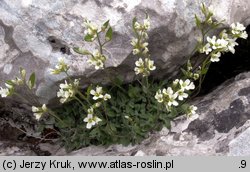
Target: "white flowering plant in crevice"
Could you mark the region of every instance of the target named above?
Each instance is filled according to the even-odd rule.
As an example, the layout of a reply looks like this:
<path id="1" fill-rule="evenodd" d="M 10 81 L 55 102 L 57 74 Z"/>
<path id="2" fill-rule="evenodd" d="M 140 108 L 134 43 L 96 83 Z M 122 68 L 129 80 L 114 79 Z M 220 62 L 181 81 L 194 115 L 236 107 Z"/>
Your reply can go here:
<path id="1" fill-rule="evenodd" d="M 85 27 L 84 40 L 94 46 L 92 50 L 87 50 L 82 47 L 77 47 L 73 48 L 74 51 L 86 58 L 88 63 L 96 70 L 102 70 L 108 77 L 110 84 L 105 86 L 102 83 L 92 84 L 83 89 L 79 78 L 74 78 L 69 75 L 70 67 L 64 58 L 58 58 L 58 64 L 53 68 L 49 70 L 52 75 L 65 74 L 66 79 L 59 84 L 57 96 L 62 106 L 52 109 L 44 104 L 39 104 L 39 101 L 29 103 L 35 119 L 40 122 L 51 118 L 55 121 L 53 129 L 57 131 L 60 139 L 65 147 L 69 150 L 74 150 L 85 146 L 102 144 L 107 145 L 116 143 L 125 145 L 139 143 L 149 135 L 149 133 L 155 130 L 161 130 L 163 126 L 170 128 L 170 123 L 176 116 L 185 114 L 188 118 L 196 114 L 197 106 L 187 104 L 189 99 L 199 93 L 203 81 L 211 63 L 220 61 L 221 55 L 228 52 L 235 53 L 235 47 L 239 44 L 235 41 L 239 38 L 246 39 L 248 36 L 243 25 L 239 23 L 233 23 L 228 30 L 224 29 L 217 35 L 210 35 L 211 31 L 221 26 L 222 22 L 214 21 L 212 11 L 203 4 L 201 4 L 202 17 L 195 15 L 195 19 L 197 27 L 201 32 L 201 37 L 183 68 L 181 68 L 183 75 L 171 81 L 155 81 L 150 77 L 153 71 L 157 70 L 154 58 L 150 56 L 149 39 L 148 32 L 150 28 L 150 19 L 148 14 L 142 22 L 134 18 L 132 24 L 134 35 L 131 41 L 133 58 L 135 63 L 131 70 L 134 71 L 136 80 L 131 83 L 123 83 L 122 76 L 115 76 L 109 70 L 106 65 L 106 61 L 108 57 L 105 50 L 105 45 L 111 41 L 113 36 L 113 31 L 108 20 L 100 26 L 86 19 L 84 22 Z M 26 81 L 26 71 L 21 68 L 20 71 L 21 78 L 17 77 L 12 80 L 6 81 L 5 88 L 0 87 L 0 93 L 1 97 L 6 97 L 14 95 L 21 97 L 16 90 L 16 86 L 24 85 L 28 89 L 33 89 L 35 86 L 35 73 L 31 74 L 28 81 Z M 195 62 L 197 58 L 197 53 L 204 59 L 200 65 Z"/>

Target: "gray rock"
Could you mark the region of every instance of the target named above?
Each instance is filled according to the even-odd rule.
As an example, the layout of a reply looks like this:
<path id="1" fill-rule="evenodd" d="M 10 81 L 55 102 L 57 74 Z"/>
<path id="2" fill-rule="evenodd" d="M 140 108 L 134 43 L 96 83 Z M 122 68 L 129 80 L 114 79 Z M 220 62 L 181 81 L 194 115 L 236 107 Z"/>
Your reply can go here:
<path id="1" fill-rule="evenodd" d="M 250 128 L 247 129 L 247 130 L 242 133 L 237 137 L 229 143 L 229 155 L 232 156 L 249 156 L 250 154 Z"/>
<path id="2" fill-rule="evenodd" d="M 63 56 L 67 59 L 70 66 L 72 75 L 82 78 L 83 84 L 100 81 L 103 76 L 101 71 L 96 71 L 86 63 L 87 59 L 74 53 L 71 48 L 76 45 L 94 49 L 82 41 L 84 30 L 82 26 L 83 19 L 87 18 L 100 24 L 109 19 L 115 32 L 113 42 L 107 45 L 109 59 L 107 63 L 109 67 L 116 67 L 117 72 L 123 75 L 127 82 L 133 78 L 134 59 L 131 55 L 131 49 L 130 40 L 132 36 L 131 22 L 133 17 L 137 15 L 139 19 L 144 19 L 144 12 L 147 11 L 151 19 L 152 27 L 149 33 L 149 39 L 151 55 L 156 60 L 157 70 L 154 75 L 158 77 L 169 77 L 175 74 L 176 69 L 185 62 L 187 56 L 193 49 L 198 33 L 194 26 L 194 14 L 198 13 L 199 5 L 193 1 L 176 0 L 164 1 L 145 1 L 137 0 L 128 2 L 124 0 L 98 1 L 63 0 L 42 0 L 38 1 L 26 0 L 17 1 L 11 0 L 0 0 L 0 71 L 0 86 L 3 86 L 5 80 L 13 78 L 18 72 L 20 66 L 24 67 L 29 74 L 34 71 L 37 75 L 36 95 L 41 103 L 47 103 L 56 95 L 57 83 L 66 76 L 50 76 L 48 69 L 55 66 L 58 57 Z M 120 146 L 113 146 L 108 149 L 101 147 L 90 147 L 78 151 L 77 155 L 135 155 L 139 150 L 147 155 L 199 155 L 204 154 L 208 155 L 227 154 L 229 150 L 229 144 L 237 135 L 249 127 L 249 99 L 250 78 L 248 73 L 239 77 L 233 82 L 225 84 L 207 96 L 198 99 L 194 102 L 199 108 L 200 115 L 198 119 L 186 119 L 182 117 L 175 120 L 174 126 L 170 131 L 164 130 L 157 134 L 154 134 L 140 145 L 127 148 Z M 221 1 L 201 0 L 214 9 L 216 20 L 225 19 L 226 27 L 231 23 L 239 21 L 246 25 L 250 25 L 250 0 L 225 0 Z M 30 112 L 21 114 L 9 121 L 24 121 L 25 125 L 11 122 L 12 127 L 24 126 L 25 130 L 32 134 L 32 127 L 33 123 Z M 2 104 L 9 110 L 22 110 L 28 108 L 23 101 L 15 98 L 20 104 L 13 106 L 7 101 Z M 21 94 L 28 95 L 23 90 Z M 77 154 L 74 151 L 71 155 Z"/>
<path id="3" fill-rule="evenodd" d="M 0 156 L 32 156 L 36 155 L 29 147 L 25 147 L 22 145 L 13 144 L 12 142 L 2 141 L 0 141 Z"/>
<path id="4" fill-rule="evenodd" d="M 54 77 L 49 74 L 48 69 L 54 66 L 57 62 L 57 58 L 61 56 L 67 58 L 72 69 L 71 74 L 82 78 L 83 84 L 100 81 L 103 76 L 101 72 L 97 72 L 91 67 L 87 63 L 86 57 L 81 57 L 72 52 L 71 48 L 76 45 L 92 49 L 95 47 L 91 47 L 82 41 L 83 32 L 84 30 L 82 24 L 84 17 L 101 24 L 109 18 L 115 32 L 113 42 L 107 45 L 109 59 L 107 63 L 109 67 L 117 67 L 117 71 L 127 80 L 131 80 L 134 74 L 133 70 L 134 60 L 131 56 L 131 48 L 130 41 L 132 37 L 132 33 L 131 22 L 133 17 L 137 15 L 139 19 L 144 19 L 144 12 L 147 11 L 151 19 L 152 27 L 149 33 L 150 50 L 153 58 L 155 59 L 158 70 L 154 73 L 156 77 L 173 75 L 178 67 L 184 63 L 187 56 L 192 50 L 197 36 L 197 31 L 194 27 L 194 14 L 199 14 L 199 6 L 196 2 L 180 0 L 162 1 L 145 1 L 137 0 L 132 2 L 123 0 L 113 0 L 109 1 L 103 0 L 94 1 L 66 0 L 43 0 L 39 1 L 23 0 L 19 1 L 9 0 L 0 0 L 0 71 L 0 81 L 12 78 L 16 75 L 20 66 L 26 68 L 30 74 L 34 70 L 37 74 L 38 81 L 36 93 L 42 103 L 47 102 L 56 95 L 56 82 L 63 79 L 65 76 Z M 235 21 L 243 22 L 247 26 L 250 22 L 250 2 L 247 0 L 227 0 L 221 1 L 201 0 L 214 9 L 216 20 L 225 19 L 226 26 Z M 4 82 L 0 82 L 1 87 Z"/>

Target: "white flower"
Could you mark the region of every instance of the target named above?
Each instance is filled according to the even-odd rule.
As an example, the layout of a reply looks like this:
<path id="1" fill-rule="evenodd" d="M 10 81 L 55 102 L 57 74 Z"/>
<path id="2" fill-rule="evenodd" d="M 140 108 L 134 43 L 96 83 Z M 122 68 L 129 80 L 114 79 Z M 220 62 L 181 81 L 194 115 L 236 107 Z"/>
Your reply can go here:
<path id="1" fill-rule="evenodd" d="M 224 39 L 218 39 L 216 42 L 215 47 L 217 47 L 212 49 L 226 49 L 228 44 L 228 41 Z"/>
<path id="2" fill-rule="evenodd" d="M 172 105 L 177 106 L 178 106 L 178 103 L 175 99 L 177 98 L 177 94 L 174 94 L 174 93 L 171 87 L 169 87 L 166 89 L 164 88 L 162 92 L 165 97 L 167 97 L 167 101 L 166 103 L 170 108 Z"/>
<path id="3" fill-rule="evenodd" d="M 211 56 L 211 60 L 210 58 L 211 62 L 216 62 L 220 61 L 219 57 L 221 56 L 221 53 L 219 52 L 215 53 L 212 53 Z"/>
<path id="4" fill-rule="evenodd" d="M 71 82 L 69 85 L 65 79 L 65 83 L 63 83 L 59 85 L 60 87 L 59 91 L 57 93 L 57 97 L 61 97 L 60 101 L 61 103 L 65 103 L 67 101 L 71 98 L 74 97 L 76 90 L 79 84 L 79 79 L 75 79 L 72 86 Z"/>
<path id="5" fill-rule="evenodd" d="M 229 42 L 224 39 L 223 38 L 219 39 L 216 40 L 216 36 L 211 37 L 213 38 L 207 37 L 208 44 L 209 43 L 212 48 L 212 49 L 216 50 L 217 49 L 226 49 L 228 44 L 228 43 Z"/>
<path id="6" fill-rule="evenodd" d="M 90 63 L 95 66 L 96 71 L 97 70 L 102 69 L 104 68 L 104 64 L 103 61 L 99 60 L 93 60 L 91 57 L 91 60 L 87 61 Z"/>
<path id="7" fill-rule="evenodd" d="M 247 39 L 248 35 L 246 31 L 245 31 L 241 33 L 239 37 L 245 39 Z"/>
<path id="8" fill-rule="evenodd" d="M 144 25 L 143 23 L 144 29 L 148 30 L 150 27 L 150 23 L 149 18 L 145 19 L 144 20 Z"/>
<path id="9" fill-rule="evenodd" d="M 39 108 L 35 106 L 32 106 L 32 112 L 38 112 L 39 110 Z"/>
<path id="10" fill-rule="evenodd" d="M 193 79 L 196 80 L 201 76 L 197 73 L 194 73 L 193 75 Z"/>
<path id="11" fill-rule="evenodd" d="M 192 105 L 188 108 L 186 115 L 187 116 L 189 117 L 197 114 L 196 111 L 198 108 L 196 106 Z"/>
<path id="12" fill-rule="evenodd" d="M 237 22 L 236 24 L 234 23 L 231 24 L 231 30 L 232 34 L 236 37 L 239 37 L 245 39 L 249 36 L 248 35 L 245 30 L 246 29 L 245 26 Z"/>
<path id="13" fill-rule="evenodd" d="M 212 50 L 209 43 L 208 43 L 200 49 L 201 54 L 202 53 L 205 53 L 207 56 Z"/>
<path id="14" fill-rule="evenodd" d="M 213 38 L 207 37 L 207 39 L 208 43 L 212 46 L 214 46 L 216 43 L 216 36 L 211 37 Z M 214 48 L 213 47 L 213 49 L 214 49 Z"/>
<path id="15" fill-rule="evenodd" d="M 134 70 L 135 70 L 136 75 L 137 75 L 144 72 L 144 63 L 142 59 L 143 58 L 138 58 L 140 59 L 136 61 L 135 64 L 136 66 Z"/>
<path id="16" fill-rule="evenodd" d="M 137 31 L 145 31 L 149 29 L 150 27 L 150 22 L 148 17 L 147 19 L 145 19 L 143 20 L 143 24 L 138 23 L 140 22 L 135 22 L 134 26 Z"/>
<path id="17" fill-rule="evenodd" d="M 135 62 L 136 68 L 135 66 L 134 72 L 135 70 L 136 75 L 141 74 L 143 75 L 143 77 L 147 76 L 151 73 L 149 72 L 152 71 L 156 69 L 156 67 L 154 65 L 154 61 L 149 59 L 150 58 L 145 58 L 145 60 L 144 62 L 142 58 L 139 58 L 139 60 Z"/>
<path id="18" fill-rule="evenodd" d="M 138 40 L 137 38 L 133 38 L 131 41 L 131 45 L 135 46 L 133 47 L 137 46 Z"/>
<path id="19" fill-rule="evenodd" d="M 23 84 L 23 80 L 17 77 L 16 78 L 11 80 L 11 82 L 17 85 L 19 85 Z"/>
<path id="20" fill-rule="evenodd" d="M 176 92 L 178 96 L 178 99 L 181 101 L 188 97 L 188 94 L 183 91 L 185 90 L 181 89 Z"/>
<path id="21" fill-rule="evenodd" d="M 143 32 L 141 33 L 143 38 L 148 39 L 148 34 L 145 32 Z"/>
<path id="22" fill-rule="evenodd" d="M 104 67 L 104 62 L 106 61 L 106 57 L 97 50 L 95 50 L 93 54 L 89 60 L 87 62 L 91 64 L 92 65 L 94 65 L 96 70 L 101 69 L 105 68 Z"/>
<path id="23" fill-rule="evenodd" d="M 180 80 L 179 83 L 181 87 L 181 89 L 186 90 L 191 90 L 195 89 L 195 86 L 193 82 L 192 82 L 188 79 L 186 79 L 183 83 L 183 80 Z"/>
<path id="24" fill-rule="evenodd" d="M 98 29 L 96 24 L 93 23 L 88 20 L 85 20 L 84 22 L 85 28 L 86 26 L 85 34 L 88 34 L 94 37 L 96 37 L 96 33 Z"/>
<path id="25" fill-rule="evenodd" d="M 60 74 L 62 72 L 67 72 L 69 70 L 69 66 L 65 63 L 65 59 L 61 57 L 59 59 L 58 57 L 58 62 L 59 62 L 55 67 L 55 69 L 50 69 L 50 73 L 56 75 L 56 74 Z"/>
<path id="26" fill-rule="evenodd" d="M 135 22 L 134 26 L 136 30 L 140 30 L 141 28 L 141 27 L 140 23 L 136 22 Z"/>
<path id="27" fill-rule="evenodd" d="M 89 108 L 87 111 L 89 112 L 87 113 L 93 115 L 94 111 L 93 107 Z"/>
<path id="28" fill-rule="evenodd" d="M 228 44 L 227 48 L 228 46 L 228 51 L 229 51 L 234 54 L 235 52 L 235 48 L 234 47 L 239 44 L 236 42 L 236 38 L 232 39 L 228 39 Z"/>
<path id="29" fill-rule="evenodd" d="M 140 52 L 141 51 L 137 48 L 136 48 L 134 49 L 133 50 L 133 55 L 139 54 Z"/>
<path id="30" fill-rule="evenodd" d="M 94 100 L 101 99 L 104 97 L 103 94 L 103 92 L 102 87 L 98 86 L 97 85 L 96 90 L 92 90 L 91 89 L 90 94 L 94 96 L 93 98 Z"/>
<path id="31" fill-rule="evenodd" d="M 143 58 L 139 58 L 139 60 L 135 62 L 135 65 L 139 67 L 142 67 L 144 64 L 143 60 L 141 59 Z"/>
<path id="32" fill-rule="evenodd" d="M 147 69 L 151 70 L 151 71 L 156 69 L 156 67 L 154 65 L 154 61 L 149 59 L 150 58 L 146 58 L 145 61 L 145 63 L 147 67 Z"/>
<path id="33" fill-rule="evenodd" d="M 148 42 L 143 42 L 145 43 L 141 44 L 141 48 L 146 48 L 148 46 Z"/>
<path id="34" fill-rule="evenodd" d="M 163 101 L 163 95 L 161 90 L 159 90 L 156 92 L 155 99 L 160 103 L 164 102 Z"/>
<path id="35" fill-rule="evenodd" d="M 109 99 L 111 99 L 111 95 L 107 94 L 105 94 L 103 98 L 105 102 L 106 101 Z"/>
<path id="36" fill-rule="evenodd" d="M 226 32 L 225 28 L 220 34 L 220 38 L 227 40 L 229 36 Z"/>
<path id="37" fill-rule="evenodd" d="M 86 118 L 84 118 L 84 122 L 87 122 L 86 128 L 89 129 L 93 128 L 91 127 L 97 124 L 101 121 L 103 121 L 101 119 L 95 116 L 92 115 L 94 114 L 88 114 Z"/>
<path id="38" fill-rule="evenodd" d="M 93 100 L 103 99 L 105 101 L 109 100 L 110 98 L 111 100 L 111 95 L 106 93 L 105 95 L 102 88 L 103 87 L 97 86 L 96 87 L 95 91 L 94 89 L 90 91 L 90 94 L 93 95 Z M 101 104 L 101 102 L 97 102 L 94 106 L 93 104 L 94 107 L 99 107 Z"/>
<path id="39" fill-rule="evenodd" d="M 173 85 L 174 87 L 177 86 L 180 80 L 178 79 L 176 79 L 173 81 Z"/>
<path id="40" fill-rule="evenodd" d="M 40 119 L 44 113 L 46 113 L 48 109 L 47 110 L 46 104 L 43 104 L 42 107 L 40 107 L 32 106 L 32 110 L 34 117 L 35 115 L 36 120 L 40 120 Z"/>
<path id="41" fill-rule="evenodd" d="M 34 115 L 36 120 L 39 121 L 43 114 L 44 113 L 33 113 L 33 115 Z"/>
<path id="42" fill-rule="evenodd" d="M 145 47 L 142 53 L 145 54 L 147 54 L 149 51 L 147 47 Z"/>
<path id="43" fill-rule="evenodd" d="M 245 30 L 247 28 L 243 27 L 245 26 L 243 25 L 238 22 L 236 24 L 234 23 L 231 24 L 232 33 L 235 34 L 239 34 L 240 32 Z"/>
<path id="44" fill-rule="evenodd" d="M 9 96 L 10 92 L 11 91 L 7 88 L 4 88 L 0 87 L 0 93 L 1 97 L 5 97 Z"/>

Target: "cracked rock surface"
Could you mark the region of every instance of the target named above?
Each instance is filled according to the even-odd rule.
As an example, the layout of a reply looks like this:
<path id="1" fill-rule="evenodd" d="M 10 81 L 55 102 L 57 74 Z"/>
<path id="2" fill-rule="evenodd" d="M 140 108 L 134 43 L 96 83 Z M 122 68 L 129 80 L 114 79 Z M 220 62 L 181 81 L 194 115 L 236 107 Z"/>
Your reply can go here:
<path id="1" fill-rule="evenodd" d="M 44 143 L 37 146 L 36 150 L 38 149 L 40 153 L 48 153 L 44 155 L 83 155 L 87 156 L 92 155 L 130 155 L 135 156 L 158 155 L 216 155 L 243 156 L 250 156 L 250 144 L 249 140 L 250 136 L 250 83 L 250 72 L 238 75 L 233 79 L 229 80 L 207 95 L 202 97 L 197 97 L 192 103 L 198 106 L 198 115 L 187 119 L 181 115 L 172 122 L 172 127 L 170 130 L 163 128 L 161 132 L 152 133 L 150 137 L 138 145 L 129 146 L 113 145 L 107 148 L 100 146 L 91 146 L 69 153 L 68 153 L 57 145 L 53 145 Z M 34 150 L 34 149 L 27 151 L 27 144 L 11 146 L 1 146 L 4 143 L 0 143 L 0 151 L 2 155 L 9 154 L 5 151 L 11 150 L 12 154 L 17 156 L 20 152 L 26 155 L 38 154 Z"/>
<path id="2" fill-rule="evenodd" d="M 61 75 L 57 76 L 50 75 L 48 69 L 54 67 L 59 57 L 65 57 L 71 68 L 71 75 L 81 78 L 83 85 L 102 80 L 104 72 L 97 71 L 87 64 L 87 58 L 75 54 L 72 50 L 72 46 L 81 46 L 91 50 L 95 48 L 83 42 L 82 38 L 84 31 L 82 24 L 85 17 L 99 24 L 109 19 L 114 30 L 113 41 L 107 45 L 106 53 L 108 57 L 107 66 L 116 70 L 116 73 L 121 74 L 127 82 L 133 79 L 134 58 L 131 54 L 132 48 L 130 44 L 132 33 L 131 23 L 134 16 L 142 20 L 146 10 L 150 17 L 152 26 L 149 32 L 149 49 L 158 69 L 152 73 L 156 77 L 169 77 L 174 76 L 181 65 L 186 62 L 187 55 L 192 51 L 198 36 L 194 21 L 194 14 L 199 14 L 199 3 L 204 2 L 214 10 L 215 19 L 220 20 L 225 19 L 225 28 L 233 22 L 240 22 L 247 26 L 250 22 L 250 0 L 202 0 L 198 1 L 174 0 L 135 0 L 131 1 L 125 0 L 38 0 L 0 0 L 0 86 L 4 86 L 4 81 L 10 79 L 17 75 L 20 67 L 25 68 L 29 74 L 35 71 L 37 78 L 36 93 L 41 103 L 51 102 L 56 95 L 57 85 L 65 76 Z M 0 155 L 133 155 L 137 156 L 154 155 L 250 155 L 249 129 L 250 125 L 250 73 L 244 73 L 228 81 L 206 96 L 196 98 L 193 103 L 199 107 L 199 116 L 188 119 L 181 117 L 177 118 L 172 124 L 173 126 L 171 130 L 164 129 L 160 132 L 156 133 L 139 145 L 125 147 L 120 145 L 114 145 L 107 148 L 96 146 L 92 146 L 67 154 L 64 149 L 57 145 L 45 144 L 32 145 L 32 143 L 24 143 L 20 137 L 22 132 L 15 128 L 22 128 L 31 136 L 36 137 L 40 133 L 34 133 L 34 126 L 35 122 L 30 111 L 30 106 L 15 97 L 14 101 L 9 99 L 0 99 L 0 131 L 5 131 L 0 133 Z M 21 89 L 20 93 L 33 99 L 31 95 Z"/>
<path id="3" fill-rule="evenodd" d="M 139 0 L 130 1 L 124 0 L 97 0 L 93 1 L 83 0 L 42 0 L 38 1 L 26 0 L 0 0 L 0 80 L 4 81 L 12 78 L 18 73 L 19 67 L 24 67 L 29 73 L 36 72 L 38 78 L 36 93 L 43 104 L 55 97 L 57 88 L 56 83 L 66 76 L 50 76 L 48 69 L 55 66 L 58 57 L 64 56 L 67 60 L 72 69 L 71 74 L 76 76 L 82 78 L 83 84 L 99 81 L 103 78 L 102 72 L 97 72 L 87 64 L 87 58 L 75 54 L 71 48 L 74 46 L 82 46 L 90 50 L 94 48 L 83 42 L 82 38 L 84 31 L 82 24 L 85 17 L 99 24 L 109 19 L 114 31 L 114 38 L 112 42 L 108 44 L 106 53 L 109 58 L 107 62 L 107 66 L 112 67 L 117 67 L 116 72 L 120 74 L 128 81 L 132 79 L 134 74 L 133 70 L 134 60 L 131 55 L 131 47 L 130 42 L 132 35 L 131 21 L 135 15 L 142 20 L 146 11 L 150 15 L 152 27 L 149 32 L 149 47 L 152 57 L 156 61 L 157 71 L 153 74 L 158 77 L 174 75 L 178 67 L 184 63 L 187 56 L 193 49 L 198 33 L 195 27 L 194 14 L 200 14 L 199 7 L 200 2 L 205 2 L 214 11 L 216 20 L 225 19 L 226 28 L 233 22 L 241 22 L 247 25 L 250 23 L 250 0 L 202 0 L 199 2 L 182 0 L 170 0 L 166 1 L 162 0 L 145 1 Z M 3 86 L 4 82 L 0 82 L 0 86 Z"/>

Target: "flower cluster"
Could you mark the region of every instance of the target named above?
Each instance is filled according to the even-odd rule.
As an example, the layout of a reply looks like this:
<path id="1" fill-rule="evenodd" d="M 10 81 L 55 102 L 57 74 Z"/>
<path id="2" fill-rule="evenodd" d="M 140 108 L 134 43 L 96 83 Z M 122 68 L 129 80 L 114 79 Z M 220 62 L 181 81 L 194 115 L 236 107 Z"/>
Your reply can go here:
<path id="1" fill-rule="evenodd" d="M 104 67 L 104 64 L 107 58 L 97 50 L 92 54 L 90 53 L 91 56 L 89 60 L 88 59 L 88 63 L 91 63 L 89 64 L 94 65 L 96 70 L 101 69 L 105 68 Z"/>
<path id="2" fill-rule="evenodd" d="M 195 87 L 194 83 L 187 79 L 185 81 L 177 79 L 173 82 L 172 87 L 171 87 L 160 89 L 156 92 L 155 98 L 159 103 L 163 103 L 168 111 L 171 111 L 172 104 L 174 106 L 178 106 L 179 104 L 177 100 L 182 101 L 188 97 L 188 95 L 185 91 L 193 90 Z"/>
<path id="3" fill-rule="evenodd" d="M 135 63 L 136 67 L 134 69 L 136 75 L 141 74 L 142 74 L 143 77 L 149 76 L 151 71 L 155 70 L 156 68 L 154 65 L 154 61 L 150 59 L 150 54 L 149 56 L 148 51 L 149 51 L 147 47 L 148 45 L 148 41 L 147 43 L 148 36 L 147 32 L 150 27 L 149 17 L 147 16 L 145 20 L 141 23 L 137 22 L 136 19 L 134 19 L 133 26 L 136 36 L 137 37 L 132 39 L 131 43 L 133 47 L 133 54 L 136 55 L 141 56 Z"/>
<path id="4" fill-rule="evenodd" d="M 154 65 L 154 61 L 149 59 L 150 58 L 145 58 L 144 60 L 141 58 L 139 58 L 139 60 L 135 62 L 136 67 L 135 68 L 134 70 L 136 75 L 141 74 L 142 74 L 143 77 L 147 76 L 151 73 L 149 72 L 152 71 L 156 69 L 156 67 Z"/>
<path id="5" fill-rule="evenodd" d="M 95 108 L 91 107 L 88 109 L 88 113 L 86 119 L 85 117 L 83 121 L 87 123 L 86 127 L 87 129 L 91 129 L 92 127 L 93 126 L 97 124 L 101 121 L 102 121 L 101 119 L 94 115 L 94 109 Z"/>
<path id="6" fill-rule="evenodd" d="M 198 109 L 196 106 L 192 105 L 190 106 L 189 106 L 187 110 L 185 115 L 188 117 L 190 117 L 196 114 L 196 110 Z"/>
<path id="7" fill-rule="evenodd" d="M 238 22 L 236 24 L 234 23 L 231 24 L 231 33 L 232 33 L 234 37 L 239 38 L 247 39 L 248 35 L 246 31 L 244 30 L 246 29 L 244 25 L 243 25 Z"/>
<path id="8" fill-rule="evenodd" d="M 95 90 L 91 90 L 90 93 L 92 96 L 93 94 L 93 100 L 97 100 L 101 99 L 105 101 L 106 101 L 111 98 L 111 95 L 106 93 L 104 93 L 103 88 L 99 86 L 97 86 Z"/>
<path id="9" fill-rule="evenodd" d="M 61 73 L 62 72 L 67 72 L 69 70 L 69 66 L 65 63 L 65 59 L 61 57 L 59 59 L 58 57 L 58 62 L 59 62 L 55 67 L 55 69 L 50 69 L 50 73 L 56 75 Z"/>
<path id="10" fill-rule="evenodd" d="M 97 101 L 99 101 L 95 103 L 91 106 L 90 107 L 87 111 L 88 111 L 87 117 L 84 118 L 84 122 L 88 123 L 87 124 L 86 127 L 87 129 L 91 129 L 94 125 L 98 124 L 98 122 L 103 121 L 95 115 L 94 114 L 94 110 L 99 107 L 101 106 L 102 102 L 102 101 L 106 101 L 110 99 L 111 99 L 111 95 L 106 93 L 104 93 L 103 88 L 99 86 L 96 86 L 96 88 L 91 90 L 90 93 L 93 96 L 93 100 Z"/>
<path id="11" fill-rule="evenodd" d="M 83 32 L 87 35 L 91 37 L 91 41 L 94 41 L 97 36 L 98 29 L 97 25 L 86 19 L 84 22 L 84 24 L 86 28 L 85 32 Z"/>
<path id="12" fill-rule="evenodd" d="M 0 93 L 1 97 L 6 97 L 12 95 L 14 91 L 15 87 L 15 86 L 19 86 L 23 84 L 24 84 L 24 83 L 26 79 L 26 70 L 22 68 L 21 67 L 19 72 L 21 76 L 21 80 L 19 77 L 15 77 L 15 79 L 10 80 L 6 81 L 5 86 L 7 87 L 5 88 L 0 87 Z M 30 82 L 29 80 L 28 83 Z"/>
<path id="13" fill-rule="evenodd" d="M 79 85 L 79 79 L 75 79 L 73 83 L 69 83 L 69 85 L 65 79 L 65 83 L 60 84 L 60 88 L 58 92 L 57 93 L 57 97 L 59 97 L 60 98 L 61 96 L 60 102 L 63 103 L 64 103 L 74 97 Z"/>
<path id="14" fill-rule="evenodd" d="M 146 40 L 148 39 L 148 35 L 147 32 L 150 27 L 149 17 L 148 17 L 144 20 L 143 24 L 138 23 L 140 22 L 135 21 L 133 25 L 134 30 L 137 36 L 137 38 L 133 38 L 131 42 L 131 43 L 133 47 L 133 54 L 135 55 L 144 54 L 144 55 L 148 53 L 148 47 L 147 49 L 148 43 Z"/>
<path id="15" fill-rule="evenodd" d="M 218 39 L 215 35 L 211 39 L 208 35 L 207 39 L 207 43 L 203 46 L 200 48 L 200 52 L 203 53 L 207 54 L 205 55 L 210 55 L 211 59 L 209 59 L 213 62 L 217 62 L 221 59 L 218 58 L 220 57 L 222 53 L 227 52 L 235 53 L 235 49 L 234 47 L 239 44 L 236 41 L 237 38 L 242 38 L 246 39 L 248 35 L 247 34 L 243 25 L 239 23 L 235 23 L 231 24 L 231 30 L 228 34 L 224 29 L 220 34 Z"/>
<path id="16" fill-rule="evenodd" d="M 40 107 L 32 106 L 32 112 L 33 112 L 36 119 L 36 120 L 40 120 L 40 119 L 44 113 L 46 113 L 48 110 L 45 104 L 44 104 Z"/>

